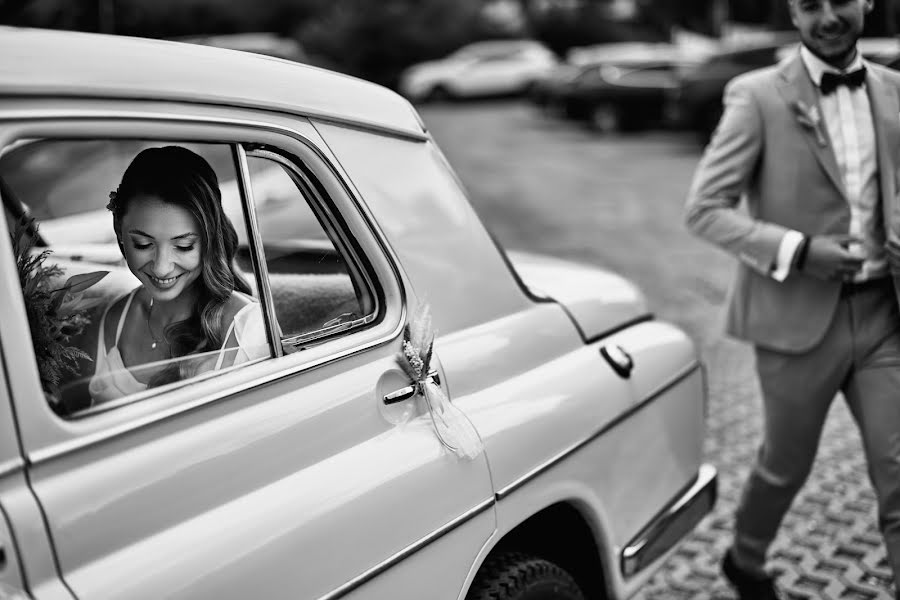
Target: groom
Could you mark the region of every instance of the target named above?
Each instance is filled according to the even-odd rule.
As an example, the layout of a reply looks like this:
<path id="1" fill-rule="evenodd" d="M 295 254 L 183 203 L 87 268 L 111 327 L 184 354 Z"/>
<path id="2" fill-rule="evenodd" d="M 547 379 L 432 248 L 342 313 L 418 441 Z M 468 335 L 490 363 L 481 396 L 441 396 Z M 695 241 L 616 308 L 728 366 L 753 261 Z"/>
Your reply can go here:
<path id="1" fill-rule="evenodd" d="M 723 572 L 743 600 L 778 598 L 773 578 L 765 570 L 766 553 L 789 506 L 809 474 L 829 405 L 841 391 L 860 430 L 870 477 L 878 498 L 879 520 L 895 582 L 900 574 L 900 312 L 897 307 L 900 279 L 900 74 L 862 60 L 855 46 L 875 0 L 788 0 L 792 21 L 803 41 L 798 53 L 781 64 L 738 77 L 725 89 L 725 112 L 696 171 L 686 207 L 686 222 L 694 233 L 735 255 L 740 260 L 727 311 L 727 333 L 753 343 L 765 417 L 762 443 L 736 513 L 734 539 L 723 560 Z M 738 209 L 743 198 L 747 211 Z"/>

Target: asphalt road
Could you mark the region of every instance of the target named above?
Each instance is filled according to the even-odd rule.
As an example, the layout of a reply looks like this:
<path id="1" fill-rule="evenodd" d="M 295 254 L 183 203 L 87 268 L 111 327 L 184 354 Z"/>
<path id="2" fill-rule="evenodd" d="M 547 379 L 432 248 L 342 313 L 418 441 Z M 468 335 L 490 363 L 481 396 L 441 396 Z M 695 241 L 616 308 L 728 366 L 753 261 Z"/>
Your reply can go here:
<path id="1" fill-rule="evenodd" d="M 718 564 L 729 543 L 733 510 L 758 444 L 761 413 L 750 348 L 722 335 L 721 312 L 734 262 L 729 256 L 689 236 L 682 224 L 682 206 L 701 149 L 691 135 L 677 132 L 655 132 L 603 137 L 570 123 L 542 116 L 525 102 L 484 103 L 420 106 L 421 116 L 467 188 L 474 207 L 503 245 L 601 265 L 623 274 L 641 286 L 656 316 L 680 325 L 695 339 L 708 370 L 710 412 L 704 453 L 720 471 L 720 498 L 717 506 L 636 598 L 640 600 L 699 599 L 728 600 L 735 597 L 719 574 Z M 832 407 L 813 474 L 794 505 L 773 548 L 773 566 L 788 599 L 889 599 L 889 575 L 876 525 L 874 500 L 867 477 L 858 434 L 840 397 Z"/>

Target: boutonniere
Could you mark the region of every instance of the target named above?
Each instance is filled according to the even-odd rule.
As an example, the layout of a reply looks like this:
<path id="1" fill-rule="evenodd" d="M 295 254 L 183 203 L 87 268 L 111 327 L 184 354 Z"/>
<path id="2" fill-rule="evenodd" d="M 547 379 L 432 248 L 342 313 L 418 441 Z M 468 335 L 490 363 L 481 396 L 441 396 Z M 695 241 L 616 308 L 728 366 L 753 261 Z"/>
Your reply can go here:
<path id="1" fill-rule="evenodd" d="M 809 106 L 801 100 L 797 100 L 793 106 L 798 122 L 803 126 L 810 129 L 815 133 L 817 141 L 823 147 L 827 145 L 827 141 L 822 128 L 822 119 L 817 106 Z"/>
<path id="2" fill-rule="evenodd" d="M 401 351 L 397 357 L 399 363 L 408 376 L 412 379 L 416 394 L 422 397 L 429 414 L 436 435 L 443 446 L 460 457 L 472 459 L 478 456 L 483 450 L 482 442 L 475 429 L 463 413 L 450 402 L 432 376 L 431 363 L 434 339 L 430 311 L 427 304 L 422 303 L 414 316 L 404 329 L 404 337 Z"/>

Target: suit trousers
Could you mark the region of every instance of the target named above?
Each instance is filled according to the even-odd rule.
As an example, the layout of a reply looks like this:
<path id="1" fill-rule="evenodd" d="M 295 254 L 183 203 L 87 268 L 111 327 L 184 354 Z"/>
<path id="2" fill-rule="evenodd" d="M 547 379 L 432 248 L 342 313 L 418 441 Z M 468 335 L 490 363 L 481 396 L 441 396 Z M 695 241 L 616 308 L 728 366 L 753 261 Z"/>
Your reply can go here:
<path id="1" fill-rule="evenodd" d="M 733 556 L 747 570 L 762 571 L 768 550 L 787 511 L 811 470 L 828 410 L 838 391 L 842 392 L 861 435 L 870 478 L 877 496 L 879 525 L 887 548 L 889 562 L 900 589 L 900 312 L 891 279 L 886 279 L 856 288 L 845 284 L 832 321 L 822 341 L 810 351 L 799 354 L 787 354 L 756 347 L 756 360 L 764 411 L 764 433 L 756 462 L 745 484 L 736 514 Z"/>

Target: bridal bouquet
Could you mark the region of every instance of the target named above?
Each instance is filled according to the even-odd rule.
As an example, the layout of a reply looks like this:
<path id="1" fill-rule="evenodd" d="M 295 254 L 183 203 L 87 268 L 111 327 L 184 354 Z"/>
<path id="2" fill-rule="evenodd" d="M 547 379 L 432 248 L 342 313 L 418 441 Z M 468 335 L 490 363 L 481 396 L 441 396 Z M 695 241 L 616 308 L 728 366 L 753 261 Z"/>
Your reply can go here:
<path id="1" fill-rule="evenodd" d="M 64 272 L 58 265 L 48 266 L 44 264 L 51 253 L 49 249 L 34 253 L 37 229 L 33 218 L 23 217 L 16 226 L 12 238 L 20 285 L 23 293 L 28 321 L 42 386 L 52 403 L 58 400 L 58 387 L 65 374 L 78 375 L 78 360 L 90 360 L 89 356 L 81 349 L 70 344 L 72 338 L 80 334 L 90 320 L 88 315 L 89 307 L 82 301 L 84 291 L 102 279 L 108 272 L 102 271 L 75 275 L 59 285 Z"/>

